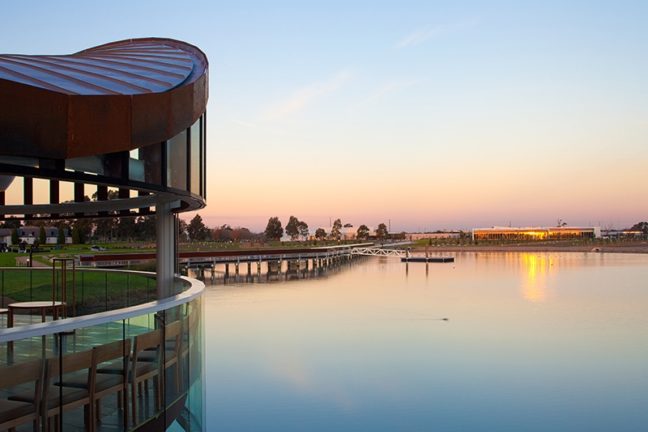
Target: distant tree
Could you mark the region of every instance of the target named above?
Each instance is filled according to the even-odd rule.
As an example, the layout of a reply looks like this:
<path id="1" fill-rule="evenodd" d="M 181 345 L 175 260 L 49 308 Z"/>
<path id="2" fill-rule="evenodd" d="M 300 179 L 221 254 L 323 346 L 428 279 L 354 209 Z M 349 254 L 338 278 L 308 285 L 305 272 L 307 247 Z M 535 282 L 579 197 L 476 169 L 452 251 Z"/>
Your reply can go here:
<path id="1" fill-rule="evenodd" d="M 201 241 L 205 240 L 209 238 L 209 232 L 207 228 L 203 222 L 201 216 L 198 214 L 196 214 L 189 223 L 187 227 L 187 232 L 190 240 L 195 241 Z"/>
<path id="2" fill-rule="evenodd" d="M 7 220 L 1 223 L 0 224 L 0 228 L 11 229 L 16 229 L 21 227 L 21 222 L 18 220 Z"/>
<path id="3" fill-rule="evenodd" d="M 40 226 L 39 231 L 39 235 L 38 239 L 40 244 L 45 244 L 46 242 L 46 232 L 44 226 Z"/>
<path id="4" fill-rule="evenodd" d="M 238 239 L 240 241 L 245 241 L 254 239 L 255 235 L 247 228 L 244 227 L 234 228 L 233 233 L 234 237 Z"/>
<path id="5" fill-rule="evenodd" d="M 118 224 L 118 218 L 100 218 L 96 220 L 95 227 L 95 236 L 99 239 L 103 241 L 112 241 L 116 235 Z"/>
<path id="6" fill-rule="evenodd" d="M 119 198 L 119 194 L 118 190 L 109 189 L 107 194 L 107 198 L 108 200 L 117 199 Z M 98 192 L 94 192 L 91 197 L 92 202 L 93 201 L 97 201 L 98 199 Z M 86 201 L 88 197 L 86 195 Z"/>
<path id="7" fill-rule="evenodd" d="M 299 225 L 300 221 L 296 217 L 291 215 L 287 224 L 286 225 L 285 229 L 285 233 L 290 236 L 291 240 L 296 240 L 300 233 L 299 230 Z"/>
<path id="8" fill-rule="evenodd" d="M 11 232 L 11 239 L 12 245 L 17 245 L 19 242 L 19 237 L 18 233 L 17 228 L 13 228 Z"/>
<path id="9" fill-rule="evenodd" d="M 284 231 L 281 223 L 277 216 L 269 218 L 268 223 L 264 232 L 265 238 L 269 240 L 280 240 L 283 235 Z"/>
<path id="10" fill-rule="evenodd" d="M 148 241 L 152 241 L 156 239 L 156 223 L 155 216 L 140 216 L 135 220 L 136 228 L 136 238 L 139 240 Z"/>
<path id="11" fill-rule="evenodd" d="M 359 239 L 367 239 L 370 233 L 370 232 L 369 228 L 365 225 L 363 223 L 357 230 L 356 237 Z"/>
<path id="12" fill-rule="evenodd" d="M 188 226 L 186 222 L 182 219 L 178 219 L 178 237 L 179 241 L 186 241 L 188 240 L 188 236 L 187 232 Z"/>
<path id="13" fill-rule="evenodd" d="M 345 225 L 344 223 L 344 228 L 351 228 L 354 226 L 350 223 L 346 223 Z"/>
<path id="14" fill-rule="evenodd" d="M 80 232 L 79 230 L 75 228 L 71 228 L 72 233 L 71 231 L 72 243 L 75 244 L 82 244 Z"/>
<path id="15" fill-rule="evenodd" d="M 216 241 L 223 242 L 229 241 L 233 240 L 233 229 L 227 224 L 225 224 L 220 227 L 218 227 L 212 230 L 212 239 Z"/>
<path id="16" fill-rule="evenodd" d="M 84 244 L 91 235 L 92 231 L 92 221 L 88 219 L 77 219 L 70 224 L 73 228 L 73 243 Z M 74 238 L 75 234 L 77 236 L 75 242 Z"/>
<path id="17" fill-rule="evenodd" d="M 122 241 L 130 241 L 134 240 L 137 236 L 137 228 L 136 221 L 135 217 L 121 217 L 117 225 L 116 232 L 117 238 Z"/>
<path id="18" fill-rule="evenodd" d="M 57 244 L 61 245 L 64 244 L 65 244 L 65 230 L 64 226 L 60 226 L 58 227 L 57 240 Z"/>
<path id="19" fill-rule="evenodd" d="M 331 230 L 330 237 L 335 240 L 340 240 L 341 236 L 341 232 L 342 224 L 340 219 L 336 219 L 333 224 L 333 226 Z"/>
<path id="20" fill-rule="evenodd" d="M 304 240 L 308 240 L 309 234 L 309 228 L 306 222 L 302 221 L 301 220 L 298 224 L 298 228 L 299 234 Z"/>
<path id="21" fill-rule="evenodd" d="M 380 223 L 377 228 L 376 231 L 376 237 L 379 239 L 385 239 L 388 235 L 388 229 L 385 223 Z"/>
<path id="22" fill-rule="evenodd" d="M 321 240 L 325 239 L 327 236 L 327 235 L 326 231 L 322 228 L 318 228 L 315 232 L 315 235 L 316 239 Z"/>
<path id="23" fill-rule="evenodd" d="M 648 236 L 648 222 L 643 221 L 645 222 L 640 222 L 633 225 L 630 229 L 634 231 L 640 231 L 642 232 L 644 236 Z"/>

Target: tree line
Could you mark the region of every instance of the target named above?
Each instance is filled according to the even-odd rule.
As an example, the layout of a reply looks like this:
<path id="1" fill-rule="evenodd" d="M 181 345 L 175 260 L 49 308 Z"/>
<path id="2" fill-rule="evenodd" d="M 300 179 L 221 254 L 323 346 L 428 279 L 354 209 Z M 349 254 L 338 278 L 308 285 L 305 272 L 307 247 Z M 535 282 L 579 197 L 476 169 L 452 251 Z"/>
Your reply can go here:
<path id="1" fill-rule="evenodd" d="M 277 216 L 270 217 L 263 234 L 266 240 L 279 240 L 284 236 L 284 232 L 294 241 L 300 238 L 306 240 L 310 238 L 310 234 L 308 224 L 291 215 L 284 230 L 281 222 Z M 314 234 L 315 239 L 320 240 L 340 240 L 342 237 L 342 228 L 352 228 L 353 224 L 346 224 L 343 226 L 341 219 L 337 218 L 333 223 L 328 234 L 324 228 L 317 228 Z M 367 225 L 362 224 L 357 229 L 355 233 L 355 238 L 365 240 L 371 237 L 371 232 Z M 375 231 L 375 238 L 380 239 L 386 239 L 389 235 L 388 229 L 386 224 L 380 223 Z"/>

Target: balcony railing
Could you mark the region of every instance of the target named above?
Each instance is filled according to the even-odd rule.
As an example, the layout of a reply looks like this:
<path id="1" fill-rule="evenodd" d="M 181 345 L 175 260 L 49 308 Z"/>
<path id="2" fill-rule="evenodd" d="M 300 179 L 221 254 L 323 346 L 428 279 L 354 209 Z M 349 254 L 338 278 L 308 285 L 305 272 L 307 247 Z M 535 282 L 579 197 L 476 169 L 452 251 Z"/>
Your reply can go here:
<path id="1" fill-rule="evenodd" d="M 77 270 L 74 279 L 74 294 L 67 292 L 66 311 L 61 310 L 62 319 L 39 315 L 32 317 L 14 314 L 14 327 L 0 329 L 0 429 L 85 431 L 118 430 L 204 430 L 202 296 L 204 284 L 198 280 L 182 277 L 175 278 L 174 296 L 155 300 L 155 273 L 109 270 Z M 9 300 L 52 302 L 52 286 L 60 285 L 51 269 L 5 269 L 0 269 L 0 288 L 5 308 L 10 307 Z"/>

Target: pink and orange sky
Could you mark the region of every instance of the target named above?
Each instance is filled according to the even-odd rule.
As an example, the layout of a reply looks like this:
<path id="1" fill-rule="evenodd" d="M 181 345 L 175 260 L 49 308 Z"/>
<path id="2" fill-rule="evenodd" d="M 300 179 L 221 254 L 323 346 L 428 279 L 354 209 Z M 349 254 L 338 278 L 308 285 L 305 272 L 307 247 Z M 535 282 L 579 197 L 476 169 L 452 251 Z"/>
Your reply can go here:
<path id="1" fill-rule="evenodd" d="M 210 226 L 226 224 L 262 230 L 270 216 L 279 216 L 285 223 L 291 214 L 306 221 L 312 228 L 329 226 L 329 218 L 372 226 L 391 220 L 392 231 L 428 230 L 497 225 L 554 225 L 559 218 L 570 224 L 623 228 L 648 218 L 648 187 L 645 162 L 648 158 L 648 32 L 644 29 L 648 6 L 638 2 L 591 3 L 549 1 L 534 5 L 505 2 L 379 2 L 322 2 L 193 2 L 192 7 L 177 8 L 174 2 L 139 3 L 111 2 L 110 7 L 71 2 L 61 5 L 25 2 L 5 6 L 5 14 L 12 17 L 1 30 L 4 53 L 69 53 L 109 41 L 142 36 L 163 36 L 184 40 L 203 48 L 210 60 L 210 100 L 208 108 L 208 207 L 199 213 Z M 44 29 L 43 33 L 17 37 L 27 27 Z M 56 32 L 47 31 L 56 22 Z"/>

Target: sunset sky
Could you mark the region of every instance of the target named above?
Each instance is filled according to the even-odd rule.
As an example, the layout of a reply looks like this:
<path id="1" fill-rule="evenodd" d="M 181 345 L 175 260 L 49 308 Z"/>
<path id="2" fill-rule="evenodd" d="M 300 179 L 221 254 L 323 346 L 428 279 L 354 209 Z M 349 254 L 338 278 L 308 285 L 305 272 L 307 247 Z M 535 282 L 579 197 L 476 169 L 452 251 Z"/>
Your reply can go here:
<path id="1" fill-rule="evenodd" d="M 208 207 L 200 212 L 209 226 L 228 224 L 261 230 L 270 216 L 279 216 L 285 222 L 292 213 L 313 227 L 328 227 L 329 219 L 341 218 L 344 223 L 375 225 L 391 220 L 392 230 L 427 230 L 497 225 L 553 225 L 560 218 L 570 224 L 624 228 L 648 217 L 648 2 L 545 1 L 532 5 L 527 2 L 327 1 L 146 2 L 65 2 L 27 1 L 2 3 L 3 24 L 0 28 L 0 53 L 66 54 L 114 40 L 150 36 L 178 38 L 201 47 L 210 60 L 210 99 L 208 109 Z"/>

